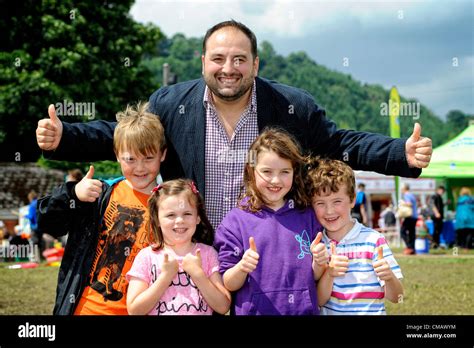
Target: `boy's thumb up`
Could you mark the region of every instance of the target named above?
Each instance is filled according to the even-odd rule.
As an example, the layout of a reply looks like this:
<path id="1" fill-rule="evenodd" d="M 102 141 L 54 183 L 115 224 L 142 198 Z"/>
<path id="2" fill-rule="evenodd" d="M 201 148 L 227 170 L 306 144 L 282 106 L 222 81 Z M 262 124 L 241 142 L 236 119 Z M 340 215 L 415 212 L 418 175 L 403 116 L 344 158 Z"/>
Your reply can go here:
<path id="1" fill-rule="evenodd" d="M 383 258 L 383 247 L 379 246 L 378 248 L 377 246 L 377 253 L 378 251 L 377 260 L 382 260 Z"/>
<path id="2" fill-rule="evenodd" d="M 86 173 L 85 178 L 90 179 L 92 179 L 94 175 L 94 169 L 93 165 L 91 165 L 88 172 Z"/>
<path id="3" fill-rule="evenodd" d="M 329 265 L 332 267 L 334 267 L 334 263 L 335 259 L 334 256 L 338 255 L 337 254 L 336 246 L 334 242 L 331 242 L 330 245 L 331 254 L 330 257 L 330 261 Z"/>
<path id="4" fill-rule="evenodd" d="M 85 178 L 88 179 L 92 179 L 94 176 L 94 166 L 90 166 L 89 169 L 89 170 L 86 175 Z"/>
<path id="5" fill-rule="evenodd" d="M 201 259 L 201 251 L 202 250 L 198 249 L 196 251 L 196 256 L 200 261 Z"/>
<path id="6" fill-rule="evenodd" d="M 254 238 L 252 237 L 250 237 L 249 240 L 250 249 L 255 252 L 257 252 L 257 249 Z"/>
<path id="7" fill-rule="evenodd" d="M 335 243 L 331 243 L 330 245 L 331 251 L 331 255 L 337 255 L 337 251 Z"/>
<path id="8" fill-rule="evenodd" d="M 318 233 L 316 237 L 311 244 L 310 248 L 312 249 L 314 247 L 321 242 L 323 234 L 321 233 L 323 232 L 318 232 Z"/>

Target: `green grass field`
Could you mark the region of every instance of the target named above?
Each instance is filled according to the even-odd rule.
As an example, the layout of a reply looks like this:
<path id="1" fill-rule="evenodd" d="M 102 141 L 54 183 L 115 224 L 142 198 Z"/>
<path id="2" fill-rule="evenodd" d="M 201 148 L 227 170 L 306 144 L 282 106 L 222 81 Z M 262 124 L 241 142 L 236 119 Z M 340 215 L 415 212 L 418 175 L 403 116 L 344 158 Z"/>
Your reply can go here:
<path id="1" fill-rule="evenodd" d="M 401 249 L 394 249 L 395 256 L 401 267 L 404 277 L 405 296 L 402 303 L 397 304 L 387 303 L 387 312 L 391 315 L 474 315 L 474 301 L 472 301 L 472 295 L 474 291 L 474 251 L 460 250 L 456 256 L 456 250 L 440 250 L 428 255 L 406 256 L 400 254 Z M 0 315 L 26 314 L 31 315 L 51 315 L 54 304 L 58 267 L 50 267 L 43 264 L 39 267 L 34 269 L 6 269 L 7 263 L 0 263 Z"/>

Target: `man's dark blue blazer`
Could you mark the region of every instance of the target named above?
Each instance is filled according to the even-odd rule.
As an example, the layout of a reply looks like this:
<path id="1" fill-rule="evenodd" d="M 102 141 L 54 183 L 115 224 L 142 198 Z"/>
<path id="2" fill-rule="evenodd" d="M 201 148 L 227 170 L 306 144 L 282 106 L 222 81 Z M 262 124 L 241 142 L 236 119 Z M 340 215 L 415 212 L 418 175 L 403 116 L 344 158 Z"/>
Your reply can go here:
<path id="1" fill-rule="evenodd" d="M 354 169 L 373 171 L 389 175 L 397 175 L 407 177 L 418 177 L 422 170 L 408 167 L 405 154 L 405 139 L 396 139 L 376 134 L 346 130 L 337 130 L 334 123 L 326 118 L 325 111 L 316 104 L 312 96 L 306 91 L 256 77 L 258 126 L 260 131 L 269 126 L 277 126 L 285 129 L 295 136 L 307 153 L 343 160 Z M 205 108 L 203 102 L 205 83 L 203 78 L 161 88 L 151 95 L 149 108 L 151 112 L 159 115 L 165 129 L 168 147 L 168 153 L 161 167 L 161 173 L 164 180 L 182 177 L 193 179 L 204 197 L 205 163 Z M 76 161 L 115 160 L 113 149 L 113 133 L 116 122 L 100 121 L 94 121 L 86 123 L 64 124 L 62 139 L 55 153 L 47 152 L 46 156 L 54 159 Z"/>

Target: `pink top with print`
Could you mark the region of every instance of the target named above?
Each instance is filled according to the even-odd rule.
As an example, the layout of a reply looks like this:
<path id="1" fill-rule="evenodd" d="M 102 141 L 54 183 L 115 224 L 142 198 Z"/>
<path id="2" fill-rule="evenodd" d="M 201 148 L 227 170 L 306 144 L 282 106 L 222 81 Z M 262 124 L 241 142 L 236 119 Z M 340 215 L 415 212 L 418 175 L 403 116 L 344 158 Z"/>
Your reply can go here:
<path id="1" fill-rule="evenodd" d="M 213 311 L 204 299 L 201 293 L 187 273 L 182 270 L 181 265 L 183 257 L 172 255 L 178 261 L 180 265 L 178 273 L 173 280 L 168 288 L 155 306 L 148 314 L 151 315 L 211 315 Z M 150 246 L 141 250 L 136 257 L 130 270 L 126 276 L 129 282 L 131 277 L 135 277 L 147 282 L 150 286 L 158 277 L 161 271 L 161 267 L 164 257 L 165 250 L 153 251 Z M 198 247 L 201 251 L 202 267 L 204 272 L 209 278 L 214 272 L 218 272 L 219 266 L 217 257 L 217 253 L 213 247 L 198 242 L 193 249 L 192 253 L 194 256 Z"/>

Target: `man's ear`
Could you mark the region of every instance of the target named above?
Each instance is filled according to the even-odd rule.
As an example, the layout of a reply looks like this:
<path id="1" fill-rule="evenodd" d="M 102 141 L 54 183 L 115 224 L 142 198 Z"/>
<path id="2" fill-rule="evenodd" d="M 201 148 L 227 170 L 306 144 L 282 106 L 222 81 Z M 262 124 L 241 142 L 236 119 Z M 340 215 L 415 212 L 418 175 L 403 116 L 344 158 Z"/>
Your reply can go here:
<path id="1" fill-rule="evenodd" d="M 165 159 L 167 153 L 167 149 L 164 149 L 163 153 L 162 151 L 162 155 L 160 161 L 161 162 L 163 162 Z"/>
<path id="2" fill-rule="evenodd" d="M 202 75 L 204 75 L 205 60 L 205 56 L 204 53 L 201 57 L 202 67 Z"/>
<path id="3" fill-rule="evenodd" d="M 255 77 L 258 76 L 259 64 L 259 58 L 258 55 L 255 59 L 253 65 L 254 63 L 254 68 L 255 74 L 254 72 Z"/>

